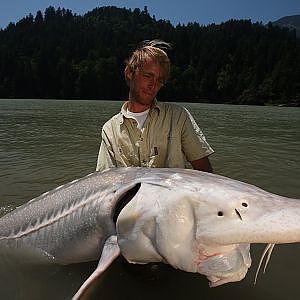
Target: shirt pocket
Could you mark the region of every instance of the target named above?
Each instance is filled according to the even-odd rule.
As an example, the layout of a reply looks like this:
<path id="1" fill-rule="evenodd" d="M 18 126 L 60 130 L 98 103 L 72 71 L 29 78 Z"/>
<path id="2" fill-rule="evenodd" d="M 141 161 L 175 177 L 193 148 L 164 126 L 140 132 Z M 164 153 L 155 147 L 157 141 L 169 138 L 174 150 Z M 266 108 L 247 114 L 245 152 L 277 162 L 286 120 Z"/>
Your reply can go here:
<path id="1" fill-rule="evenodd" d="M 161 149 L 157 146 L 153 146 L 150 150 L 149 163 L 149 167 L 164 167 L 161 153 Z"/>

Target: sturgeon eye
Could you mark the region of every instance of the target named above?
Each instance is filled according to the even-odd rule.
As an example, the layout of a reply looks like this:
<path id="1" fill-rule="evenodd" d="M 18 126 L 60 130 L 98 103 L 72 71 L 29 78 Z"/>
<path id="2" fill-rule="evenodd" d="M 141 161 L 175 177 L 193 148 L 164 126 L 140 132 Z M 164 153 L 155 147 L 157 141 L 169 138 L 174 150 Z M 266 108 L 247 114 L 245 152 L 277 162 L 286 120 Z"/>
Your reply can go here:
<path id="1" fill-rule="evenodd" d="M 218 214 L 218 216 L 223 216 L 223 212 L 221 211 L 219 211 Z"/>
<path id="2" fill-rule="evenodd" d="M 248 204 L 244 202 L 242 204 L 243 207 L 248 207 Z"/>

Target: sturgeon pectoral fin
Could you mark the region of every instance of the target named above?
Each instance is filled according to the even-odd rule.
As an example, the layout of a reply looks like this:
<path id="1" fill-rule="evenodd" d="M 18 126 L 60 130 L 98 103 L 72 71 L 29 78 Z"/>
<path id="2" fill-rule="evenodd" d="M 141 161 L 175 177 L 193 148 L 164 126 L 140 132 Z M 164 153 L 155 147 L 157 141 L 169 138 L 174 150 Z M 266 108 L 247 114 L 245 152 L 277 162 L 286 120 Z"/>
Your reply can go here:
<path id="1" fill-rule="evenodd" d="M 91 286 L 101 275 L 120 254 L 120 250 L 117 241 L 117 236 L 110 236 L 106 241 L 104 245 L 102 253 L 97 267 L 87 280 L 86 280 L 77 292 L 73 297 L 72 300 L 80 300 Z"/>

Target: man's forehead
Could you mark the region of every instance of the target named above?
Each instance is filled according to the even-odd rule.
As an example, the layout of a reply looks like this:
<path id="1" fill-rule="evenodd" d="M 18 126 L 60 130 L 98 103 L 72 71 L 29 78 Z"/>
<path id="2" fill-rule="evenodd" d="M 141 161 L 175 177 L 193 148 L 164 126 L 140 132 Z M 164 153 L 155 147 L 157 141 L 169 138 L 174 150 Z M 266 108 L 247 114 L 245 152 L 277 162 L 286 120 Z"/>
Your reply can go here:
<path id="1" fill-rule="evenodd" d="M 145 61 L 141 66 L 139 69 L 145 72 L 157 72 L 157 71 L 161 72 L 162 67 L 161 66 L 158 62 L 152 59 L 148 59 L 150 60 Z"/>

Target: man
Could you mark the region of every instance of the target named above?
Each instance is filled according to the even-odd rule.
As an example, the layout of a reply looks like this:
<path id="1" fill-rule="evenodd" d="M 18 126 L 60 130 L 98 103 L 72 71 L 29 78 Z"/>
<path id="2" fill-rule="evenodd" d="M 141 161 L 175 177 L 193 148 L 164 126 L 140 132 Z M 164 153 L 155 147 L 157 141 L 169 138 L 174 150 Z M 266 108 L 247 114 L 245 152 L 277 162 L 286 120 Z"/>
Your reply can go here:
<path id="1" fill-rule="evenodd" d="M 194 169 L 209 172 L 213 171 L 208 156 L 214 152 L 206 140 L 190 113 L 184 108 L 177 105 L 157 102 L 156 95 L 168 79 L 170 71 L 170 61 L 164 49 L 170 48 L 169 44 L 159 40 L 144 41 L 133 53 L 127 62 L 125 70 L 125 77 L 129 90 L 129 97 L 127 102 L 123 105 L 120 113 L 112 117 L 102 128 L 102 140 L 99 152 L 96 170 L 103 170 L 107 168 L 130 166 L 187 168 L 191 165 Z"/>

